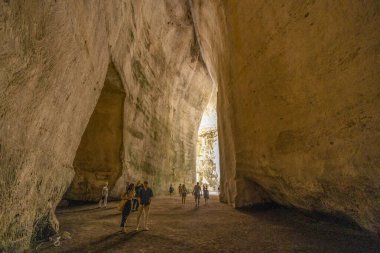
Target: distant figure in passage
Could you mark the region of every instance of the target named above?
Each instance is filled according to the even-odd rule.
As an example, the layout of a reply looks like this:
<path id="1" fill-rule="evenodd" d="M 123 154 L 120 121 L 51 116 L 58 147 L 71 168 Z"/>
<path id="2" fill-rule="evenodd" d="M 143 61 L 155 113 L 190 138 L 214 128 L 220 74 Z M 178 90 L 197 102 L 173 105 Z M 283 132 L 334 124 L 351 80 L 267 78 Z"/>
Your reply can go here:
<path id="1" fill-rule="evenodd" d="M 185 185 L 184 183 L 181 187 L 181 192 L 180 192 L 182 199 L 182 207 L 183 207 L 185 206 L 186 198 L 188 191 L 185 186 Z"/>
<path id="2" fill-rule="evenodd" d="M 122 201 L 126 202 L 122 208 L 122 215 L 120 227 L 122 232 L 126 232 L 126 222 L 129 215 L 131 211 L 132 206 L 132 202 L 133 198 L 135 195 L 135 188 L 134 184 L 130 184 L 127 188 L 125 193 L 121 196 Z"/>
<path id="3" fill-rule="evenodd" d="M 148 217 L 152 196 L 153 198 L 153 193 L 152 189 L 148 187 L 148 182 L 144 180 L 143 188 L 141 188 L 137 194 L 138 201 L 140 206 L 138 212 L 137 221 L 137 225 L 136 229 L 138 232 L 140 224 L 140 219 L 143 212 L 144 212 L 144 230 L 150 230 L 147 226 Z"/>
<path id="4" fill-rule="evenodd" d="M 178 191 L 181 198 L 182 195 L 182 186 L 183 185 L 179 184 Z"/>
<path id="5" fill-rule="evenodd" d="M 102 189 L 102 196 L 99 202 L 99 208 L 103 207 L 102 206 L 103 203 L 104 207 L 105 208 L 107 207 L 108 191 L 109 191 L 108 187 L 108 183 L 107 181 Z"/>
<path id="6" fill-rule="evenodd" d="M 135 188 L 135 195 L 133 200 L 132 211 L 137 211 L 139 206 L 139 202 L 138 201 L 137 196 L 141 188 L 142 190 L 143 186 L 140 182 L 141 181 L 137 181 Z"/>
<path id="7" fill-rule="evenodd" d="M 173 188 L 172 184 L 170 184 L 169 191 L 170 197 L 174 191 L 174 186 Z"/>
<path id="8" fill-rule="evenodd" d="M 201 188 L 199 184 L 199 182 L 196 182 L 198 183 L 194 186 L 193 193 L 193 194 L 195 198 L 195 207 L 197 207 L 198 209 L 200 202 Z"/>
<path id="9" fill-rule="evenodd" d="M 204 184 L 203 192 L 205 203 L 205 205 L 207 205 L 209 197 L 209 192 L 207 184 L 205 186 Z"/>

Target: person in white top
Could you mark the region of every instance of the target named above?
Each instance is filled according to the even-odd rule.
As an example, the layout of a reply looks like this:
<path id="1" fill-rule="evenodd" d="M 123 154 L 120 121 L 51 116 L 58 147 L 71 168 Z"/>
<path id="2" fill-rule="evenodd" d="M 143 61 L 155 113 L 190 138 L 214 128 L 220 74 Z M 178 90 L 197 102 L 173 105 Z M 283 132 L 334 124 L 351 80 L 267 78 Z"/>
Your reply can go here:
<path id="1" fill-rule="evenodd" d="M 109 191 L 108 188 L 108 182 L 106 182 L 104 187 L 102 189 L 102 196 L 99 202 L 99 208 L 103 207 L 102 206 L 103 203 L 104 207 L 105 208 L 107 207 L 108 191 Z"/>

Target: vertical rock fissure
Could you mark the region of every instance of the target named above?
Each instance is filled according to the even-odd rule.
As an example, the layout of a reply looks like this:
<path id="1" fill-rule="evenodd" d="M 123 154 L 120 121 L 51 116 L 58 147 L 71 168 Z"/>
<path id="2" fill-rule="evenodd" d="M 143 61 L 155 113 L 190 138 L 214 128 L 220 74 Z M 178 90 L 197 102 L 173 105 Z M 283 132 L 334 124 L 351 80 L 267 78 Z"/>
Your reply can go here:
<path id="1" fill-rule="evenodd" d="M 109 187 L 112 188 L 121 174 L 122 169 L 123 131 L 123 118 L 125 93 L 121 79 L 113 63 L 110 63 L 102 90 L 96 106 L 80 142 L 73 164 L 76 173 L 72 183 L 65 195 L 65 199 L 76 200 L 93 201 L 99 199 L 101 190 L 105 182 L 109 182 Z"/>

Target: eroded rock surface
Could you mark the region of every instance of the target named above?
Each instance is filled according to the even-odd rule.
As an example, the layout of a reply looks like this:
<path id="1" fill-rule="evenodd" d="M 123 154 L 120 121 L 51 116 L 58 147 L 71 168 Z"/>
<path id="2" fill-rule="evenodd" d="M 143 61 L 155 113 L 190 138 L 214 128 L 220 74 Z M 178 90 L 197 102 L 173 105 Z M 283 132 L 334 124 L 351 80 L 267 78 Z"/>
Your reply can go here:
<path id="1" fill-rule="evenodd" d="M 3 248 L 20 250 L 28 247 L 32 237 L 55 231 L 58 227 L 52 212 L 73 180 L 72 186 L 66 195 L 73 199 L 94 200 L 104 181 L 110 181 L 112 197 L 117 197 L 124 189 L 126 182 L 147 179 L 158 194 L 164 191 L 170 182 L 191 184 L 195 177 L 195 158 L 196 128 L 215 82 L 218 86 L 218 121 L 221 164 L 221 199 L 237 206 L 267 201 L 343 216 L 372 231 L 380 231 L 380 176 L 379 167 L 380 75 L 379 70 L 380 6 L 376 0 L 344 2 L 320 1 L 279 1 L 221 0 L 209 1 L 197 0 L 61 1 L 0 1 L 0 202 L 0 244 Z M 99 129 L 92 128 L 92 121 L 104 109 L 102 91 L 110 78 L 118 83 L 119 103 L 110 115 L 119 115 L 110 129 L 113 149 L 99 156 L 95 163 L 87 157 L 87 144 Z M 114 141 L 122 135 L 122 142 Z M 106 141 L 98 139 L 100 146 Z"/>
<path id="2" fill-rule="evenodd" d="M 241 206 L 270 200 L 281 204 L 338 215 L 354 220 L 364 228 L 374 231 L 380 231 L 380 129 L 380 74 L 379 70 L 380 48 L 380 6 L 377 1 L 355 2 L 321 1 L 252 1 L 248 0 L 230 1 L 212 1 L 192 0 L 193 14 L 204 59 L 214 80 L 218 81 L 218 120 L 221 155 L 222 199 L 236 206 Z"/>
<path id="3" fill-rule="evenodd" d="M 0 245 L 6 249 L 22 249 L 28 247 L 32 234 L 47 231 L 38 221 L 49 221 L 54 228 L 54 218 L 51 214 L 74 178 L 73 183 L 67 194 L 70 199 L 94 200 L 98 198 L 104 181 L 110 181 L 113 196 L 117 197 L 125 188 L 125 182 L 140 179 L 147 179 L 158 195 L 173 181 L 191 183 L 195 178 L 195 151 L 197 127 L 213 87 L 200 55 L 199 48 L 196 42 L 189 6 L 186 1 L 150 1 L 0 1 L 0 92 L 1 96 L 0 111 L 0 200 L 2 204 L 0 214 Z M 116 90 L 120 99 L 109 99 L 109 95 Z M 117 86 L 106 86 L 116 78 Z M 106 132 L 107 136 L 99 137 L 101 132 Z M 109 148 L 104 152 L 100 145 Z M 110 76 L 109 65 L 114 74 Z"/>
<path id="4" fill-rule="evenodd" d="M 64 198 L 78 200 L 98 200 L 102 188 L 106 181 L 111 189 L 122 173 L 123 131 L 125 93 L 122 82 L 112 62 L 108 68 L 106 79 L 96 106 L 83 135 L 75 156 L 73 164 L 75 172 L 75 176 Z"/>

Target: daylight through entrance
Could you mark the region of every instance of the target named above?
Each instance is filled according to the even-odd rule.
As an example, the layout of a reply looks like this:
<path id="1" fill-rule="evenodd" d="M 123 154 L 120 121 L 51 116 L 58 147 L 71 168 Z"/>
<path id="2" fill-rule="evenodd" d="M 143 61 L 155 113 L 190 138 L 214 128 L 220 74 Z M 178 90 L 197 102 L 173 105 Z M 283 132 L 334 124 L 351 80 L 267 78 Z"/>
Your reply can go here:
<path id="1" fill-rule="evenodd" d="M 196 170 L 196 181 L 203 185 L 207 184 L 208 188 L 211 193 L 218 193 L 218 191 L 220 180 L 219 150 L 218 139 L 217 123 L 216 100 L 216 91 L 212 97 L 206 109 L 203 114 L 202 119 L 198 131 L 197 149 Z"/>

